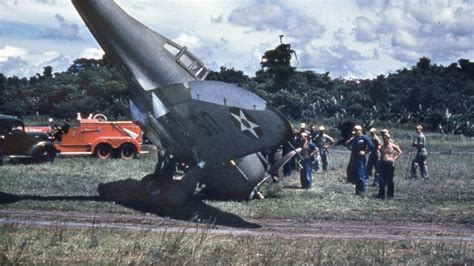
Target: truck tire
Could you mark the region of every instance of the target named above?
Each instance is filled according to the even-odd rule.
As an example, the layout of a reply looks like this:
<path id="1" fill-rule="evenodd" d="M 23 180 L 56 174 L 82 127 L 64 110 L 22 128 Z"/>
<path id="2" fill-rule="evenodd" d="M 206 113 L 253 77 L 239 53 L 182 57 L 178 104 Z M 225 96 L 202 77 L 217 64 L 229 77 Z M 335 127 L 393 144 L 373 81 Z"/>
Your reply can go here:
<path id="1" fill-rule="evenodd" d="M 122 145 L 120 149 L 120 158 L 127 160 L 135 158 L 137 154 L 137 151 L 134 145 L 130 143 L 126 143 Z"/>
<path id="2" fill-rule="evenodd" d="M 41 148 L 35 153 L 34 160 L 39 163 L 52 162 L 53 162 L 56 156 L 56 151 L 53 150 L 48 148 Z"/>
<path id="3" fill-rule="evenodd" d="M 96 147 L 95 151 L 95 155 L 99 158 L 104 160 L 110 158 L 112 153 L 112 147 L 108 144 L 100 144 Z"/>

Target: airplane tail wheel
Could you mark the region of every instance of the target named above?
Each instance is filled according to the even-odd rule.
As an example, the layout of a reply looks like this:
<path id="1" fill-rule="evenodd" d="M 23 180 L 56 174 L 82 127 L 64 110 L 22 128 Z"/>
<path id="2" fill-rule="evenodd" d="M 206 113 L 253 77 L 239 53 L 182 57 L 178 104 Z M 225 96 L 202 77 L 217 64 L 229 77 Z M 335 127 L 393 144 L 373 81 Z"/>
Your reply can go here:
<path id="1" fill-rule="evenodd" d="M 136 157 L 137 151 L 134 145 L 129 143 L 126 143 L 125 145 L 124 143 L 120 149 L 120 157 L 123 159 L 128 160 Z"/>
<path id="2" fill-rule="evenodd" d="M 106 144 L 99 144 L 101 145 L 97 146 L 95 154 L 97 154 L 95 155 L 101 159 L 107 159 L 111 156 L 112 152 L 112 148 L 110 145 Z"/>

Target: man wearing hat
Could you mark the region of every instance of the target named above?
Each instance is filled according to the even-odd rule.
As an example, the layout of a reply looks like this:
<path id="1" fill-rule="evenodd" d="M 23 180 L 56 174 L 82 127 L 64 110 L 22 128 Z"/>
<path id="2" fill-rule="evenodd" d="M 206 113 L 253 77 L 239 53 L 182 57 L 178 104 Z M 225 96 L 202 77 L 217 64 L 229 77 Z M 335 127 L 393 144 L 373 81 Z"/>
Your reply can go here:
<path id="1" fill-rule="evenodd" d="M 314 143 L 310 142 L 309 137 L 309 133 L 303 132 L 299 135 L 301 135 L 302 141 L 301 150 L 301 154 L 302 160 L 300 161 L 303 168 L 300 171 L 300 179 L 302 188 L 307 189 L 312 189 L 312 158 L 317 151 L 317 149 Z"/>
<path id="2" fill-rule="evenodd" d="M 325 127 L 321 125 L 319 128 L 319 134 L 315 137 L 314 142 L 319 150 L 320 157 L 321 159 L 323 172 L 327 172 L 328 171 L 329 161 L 329 153 L 328 149 L 335 141 L 334 139 L 325 133 Z"/>
<path id="3" fill-rule="evenodd" d="M 376 128 L 372 128 L 369 130 L 370 136 L 370 138 L 375 147 L 375 150 L 370 153 L 367 164 L 367 171 L 368 177 L 372 176 L 373 170 L 374 168 L 375 170 L 374 178 L 372 186 L 375 186 L 377 183 L 379 169 L 378 168 L 378 159 L 379 161 L 378 151 L 381 145 L 381 143 L 380 138 L 376 135 L 377 131 Z"/>
<path id="4" fill-rule="evenodd" d="M 416 126 L 416 131 L 417 135 L 415 139 L 412 144 L 413 146 L 417 148 L 417 153 L 411 164 L 411 177 L 415 179 L 417 178 L 417 169 L 419 166 L 421 175 L 424 178 L 428 178 L 428 170 L 426 162 L 427 156 L 427 151 L 425 146 L 426 144 L 426 139 L 422 131 L 423 131 L 423 127 L 421 125 L 417 125 L 419 126 Z"/>
<path id="5" fill-rule="evenodd" d="M 385 192 L 387 192 L 387 195 L 390 199 L 394 197 L 394 181 L 393 183 L 395 167 L 395 162 L 402 153 L 402 152 L 398 145 L 394 144 L 390 141 L 390 133 L 383 134 L 383 144 L 380 148 L 381 153 L 380 164 L 380 181 L 379 192 L 377 196 L 378 198 L 383 199 L 385 198 Z M 384 188 L 387 187 L 387 191 Z"/>
<path id="6" fill-rule="evenodd" d="M 352 175 L 354 175 L 355 181 L 355 194 L 363 196 L 365 195 L 365 184 L 367 171 L 366 170 L 366 159 L 365 155 L 370 151 L 371 152 L 375 150 L 375 147 L 371 140 L 366 136 L 362 134 L 362 128 L 359 124 L 354 127 L 354 137 L 349 144 L 351 148 L 352 171 Z"/>
<path id="7" fill-rule="evenodd" d="M 299 131 L 298 136 L 297 143 L 296 143 L 298 147 L 302 147 L 301 146 L 303 142 L 302 137 L 302 133 L 306 133 L 306 134 L 310 135 L 310 132 L 307 130 L 306 123 L 300 123 Z"/>

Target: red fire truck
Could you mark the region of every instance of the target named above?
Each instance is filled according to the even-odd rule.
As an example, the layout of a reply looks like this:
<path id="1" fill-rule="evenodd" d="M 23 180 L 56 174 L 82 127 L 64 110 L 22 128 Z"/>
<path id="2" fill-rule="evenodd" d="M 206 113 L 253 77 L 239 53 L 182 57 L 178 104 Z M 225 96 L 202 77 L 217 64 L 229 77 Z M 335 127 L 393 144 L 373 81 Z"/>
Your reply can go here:
<path id="1" fill-rule="evenodd" d="M 124 159 L 133 159 L 138 153 L 147 153 L 142 150 L 142 132 L 139 126 L 131 121 L 107 121 L 106 116 L 99 114 L 87 119 L 80 118 L 78 113 L 78 120 L 66 130 L 62 131 L 63 129 L 57 126 L 35 127 L 26 127 L 25 132 L 47 132 L 54 143 L 56 148 L 61 155 L 93 155 L 106 160 L 110 157 L 116 157 Z"/>

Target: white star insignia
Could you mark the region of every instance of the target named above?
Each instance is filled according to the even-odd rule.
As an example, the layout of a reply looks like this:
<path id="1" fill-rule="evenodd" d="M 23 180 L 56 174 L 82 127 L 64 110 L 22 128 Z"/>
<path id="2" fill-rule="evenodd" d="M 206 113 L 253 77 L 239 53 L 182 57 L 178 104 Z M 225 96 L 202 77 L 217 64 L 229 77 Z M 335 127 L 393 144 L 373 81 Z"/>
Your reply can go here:
<path id="1" fill-rule="evenodd" d="M 259 128 L 259 125 L 252 122 L 248 120 L 248 119 L 245 115 L 242 110 L 240 110 L 240 114 L 239 116 L 233 113 L 230 114 L 240 123 L 240 128 L 242 132 L 245 131 L 249 131 L 255 138 L 259 139 L 259 137 L 254 129 Z"/>

